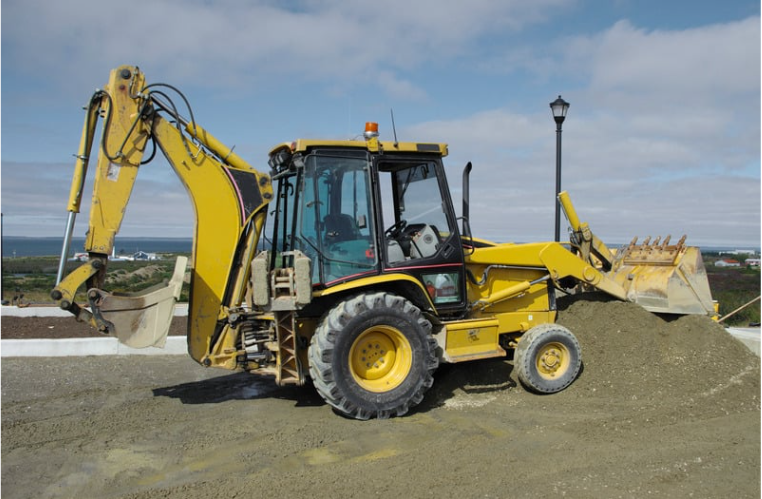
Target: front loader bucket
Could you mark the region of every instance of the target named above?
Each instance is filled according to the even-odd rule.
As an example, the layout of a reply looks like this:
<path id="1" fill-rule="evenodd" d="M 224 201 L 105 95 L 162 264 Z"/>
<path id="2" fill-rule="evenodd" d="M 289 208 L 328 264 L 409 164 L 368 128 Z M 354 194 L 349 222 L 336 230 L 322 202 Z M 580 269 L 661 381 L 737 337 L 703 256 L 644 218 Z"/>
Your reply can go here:
<path id="1" fill-rule="evenodd" d="M 177 258 L 173 275 L 167 284 L 160 284 L 136 293 L 110 293 L 97 289 L 88 290 L 88 297 L 93 315 L 107 325 L 107 333 L 118 338 L 119 342 L 133 348 L 145 348 L 151 346 L 160 348 L 164 347 L 174 313 L 174 306 L 181 293 L 188 257 L 181 256 Z"/>
<path id="2" fill-rule="evenodd" d="M 715 311 L 704 264 L 699 248 L 684 246 L 685 236 L 675 245 L 669 245 L 669 236 L 660 244 L 659 239 L 649 244 L 650 237 L 641 244 L 637 244 L 637 238 L 616 253 L 609 276 L 619 283 L 626 291 L 628 300 L 635 302 L 651 312 L 675 314 L 693 314 L 714 315 Z"/>

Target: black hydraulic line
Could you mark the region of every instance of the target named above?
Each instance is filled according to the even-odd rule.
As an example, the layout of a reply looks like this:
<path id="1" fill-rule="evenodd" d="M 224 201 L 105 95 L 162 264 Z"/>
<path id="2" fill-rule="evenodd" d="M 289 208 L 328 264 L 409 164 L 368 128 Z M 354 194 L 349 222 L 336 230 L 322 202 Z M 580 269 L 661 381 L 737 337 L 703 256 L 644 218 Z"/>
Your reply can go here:
<path id="1" fill-rule="evenodd" d="M 194 156 L 188 145 L 186 136 L 182 128 L 188 123 L 180 114 L 173 100 L 165 92 L 155 90 L 149 93 L 151 97 L 151 101 L 157 107 L 171 116 L 174 121 L 174 125 L 180 135 L 183 144 L 189 157 L 193 158 Z M 156 94 L 166 99 L 166 103 L 154 97 Z"/>
<path id="2" fill-rule="evenodd" d="M 171 98 L 165 93 L 160 91 L 154 90 L 149 93 L 152 97 L 151 101 L 156 107 L 170 115 L 174 122 L 175 126 L 180 134 L 187 152 L 190 157 L 196 159 L 188 146 L 186 134 L 183 127 L 188 128 L 190 125 L 193 129 L 193 133 L 187 133 L 197 146 L 217 158 L 222 164 L 227 164 L 227 158 L 224 158 L 214 151 L 210 149 L 199 139 L 195 121 L 192 110 L 188 101 L 176 88 L 163 84 L 156 84 L 154 85 L 166 86 L 178 92 L 188 108 L 191 117 L 190 121 L 186 119 L 178 112 L 177 108 Z M 168 101 L 166 102 L 154 97 L 155 94 L 161 96 Z"/>
<path id="3" fill-rule="evenodd" d="M 106 91 L 101 91 L 102 96 L 107 98 L 108 102 L 108 108 L 105 115 L 104 120 L 103 129 L 101 139 L 101 148 L 105 155 L 108 160 L 112 161 L 116 161 L 119 157 L 111 157 L 108 152 L 107 141 L 108 130 L 110 129 L 112 115 L 113 109 L 113 101 L 110 95 Z"/>
<path id="4" fill-rule="evenodd" d="M 194 115 L 190 103 L 183 93 L 177 88 L 169 84 L 163 83 L 154 83 L 146 86 L 143 90 L 144 92 L 152 87 L 166 87 L 178 94 L 185 104 L 190 116 L 190 123 L 194 131 L 192 137 L 197 138 L 196 124 Z M 183 122 L 184 125 L 188 122 L 179 115 L 175 107 L 173 117 L 177 120 Z M 165 94 L 161 92 L 155 92 L 165 96 L 169 101 L 169 97 Z M 153 94 L 155 91 L 151 91 Z"/>
<path id="5" fill-rule="evenodd" d="M 155 139 L 152 134 L 150 137 L 151 139 L 152 149 L 151 153 L 147 159 L 146 160 L 142 160 L 140 164 L 143 165 L 150 163 L 155 158 L 157 150 L 157 147 Z"/>

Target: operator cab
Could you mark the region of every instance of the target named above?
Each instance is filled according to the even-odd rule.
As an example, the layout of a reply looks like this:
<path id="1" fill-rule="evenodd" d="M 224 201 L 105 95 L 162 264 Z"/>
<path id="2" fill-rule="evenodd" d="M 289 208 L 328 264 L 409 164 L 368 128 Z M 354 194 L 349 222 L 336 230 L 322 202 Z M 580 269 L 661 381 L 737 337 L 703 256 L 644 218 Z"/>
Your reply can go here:
<path id="1" fill-rule="evenodd" d="M 300 141 L 288 147 L 282 146 L 271 153 L 274 180 L 277 184 L 277 202 L 272 233 L 272 244 L 276 254 L 298 249 L 311 259 L 313 290 L 325 289 L 362 278 L 400 274 L 400 282 L 410 282 L 411 277 L 420 283 L 439 314 L 456 313 L 463 310 L 466 304 L 463 251 L 442 162 L 447 147 L 439 144 L 375 143 L 352 141 L 332 142 Z M 272 258 L 274 266 L 279 258 Z"/>

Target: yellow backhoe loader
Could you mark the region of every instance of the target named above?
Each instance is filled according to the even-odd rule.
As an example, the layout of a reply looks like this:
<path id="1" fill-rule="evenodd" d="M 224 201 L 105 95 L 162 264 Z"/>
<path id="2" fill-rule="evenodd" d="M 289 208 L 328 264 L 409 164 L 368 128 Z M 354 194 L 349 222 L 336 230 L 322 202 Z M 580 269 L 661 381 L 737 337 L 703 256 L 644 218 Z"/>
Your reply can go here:
<path id="1" fill-rule="evenodd" d="M 439 364 L 502 357 L 512 350 L 518 377 L 527 388 L 542 393 L 558 392 L 573 382 L 581 366 L 581 347 L 572 332 L 556 324 L 556 293 L 599 290 L 659 313 L 712 315 L 715 311 L 699 250 L 683 243 L 636 241 L 618 251 L 611 251 L 578 219 L 567 193 L 559 197 L 571 225 L 571 243 L 497 244 L 471 236 L 468 196 L 469 163 L 463 171 L 464 194 L 462 220 L 456 219 L 443 165 L 447 144 L 379 140 L 377 125 L 368 122 L 363 140 L 298 140 L 276 146 L 269 154 L 269 175 L 256 170 L 196 123 L 188 105 L 190 119 L 181 116 L 171 94 L 183 96 L 172 85 L 148 84 L 138 67 L 122 66 L 112 71 L 108 84 L 90 99 L 73 179 L 58 283 L 52 293 L 59 306 L 100 331 L 134 347 L 163 346 L 188 264 L 191 272 L 187 338 L 189 354 L 201 365 L 271 375 L 279 385 L 304 385 L 310 379 L 321 396 L 339 412 L 356 419 L 399 417 L 421 401 Z M 169 283 L 134 295 L 102 291 L 108 261 L 137 173 L 159 148 L 189 192 L 196 218 L 192 258 L 179 258 Z M 99 116 L 103 122 L 85 250 L 90 259 L 64 277 L 64 268 Z M 78 304 L 74 295 L 85 285 L 87 304 Z M 264 227 L 271 209 L 273 226 Z"/>

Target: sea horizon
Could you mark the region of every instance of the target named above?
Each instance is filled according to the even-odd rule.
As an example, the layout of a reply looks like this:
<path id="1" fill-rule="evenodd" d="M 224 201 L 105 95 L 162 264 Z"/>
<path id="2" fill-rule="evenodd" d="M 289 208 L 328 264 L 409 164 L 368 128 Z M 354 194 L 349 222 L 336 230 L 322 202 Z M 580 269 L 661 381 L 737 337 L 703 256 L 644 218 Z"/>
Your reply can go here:
<path id="1" fill-rule="evenodd" d="M 192 238 L 174 237 L 116 237 L 114 248 L 116 255 L 131 255 L 139 251 L 150 253 L 190 253 L 192 249 Z M 28 236 L 2 236 L 2 258 L 41 256 L 60 256 L 64 238 L 51 236 L 42 237 Z M 84 252 L 85 237 L 73 237 L 69 248 L 68 257 L 74 256 L 74 254 Z"/>
<path id="2" fill-rule="evenodd" d="M 117 237 L 115 241 L 115 255 L 131 255 L 139 251 L 150 253 L 192 253 L 193 238 L 185 237 Z M 2 236 L 2 258 L 26 257 L 35 256 L 60 256 L 64 238 L 51 236 Z M 708 253 L 736 251 L 748 251 L 755 254 L 760 254 L 760 247 L 732 246 L 700 246 L 702 253 Z M 77 253 L 84 252 L 85 237 L 73 237 L 69 248 L 68 257 L 72 257 Z M 609 247 L 616 248 L 620 246 L 610 243 Z"/>

